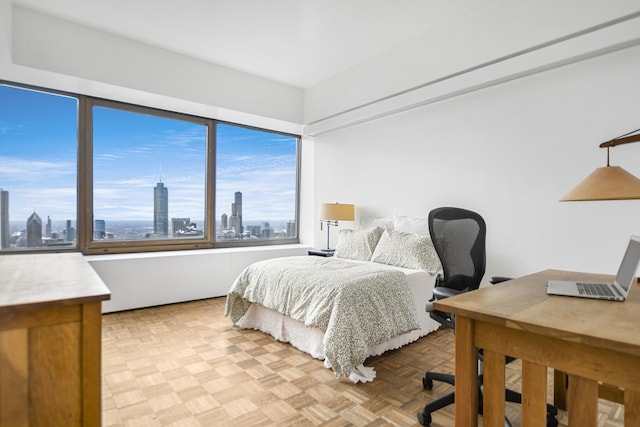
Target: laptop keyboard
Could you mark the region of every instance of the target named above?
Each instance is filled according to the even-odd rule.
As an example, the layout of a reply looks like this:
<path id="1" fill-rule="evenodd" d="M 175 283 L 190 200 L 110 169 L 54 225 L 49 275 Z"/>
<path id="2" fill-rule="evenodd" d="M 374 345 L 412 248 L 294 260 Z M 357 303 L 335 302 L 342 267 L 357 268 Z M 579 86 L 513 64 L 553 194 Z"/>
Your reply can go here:
<path id="1" fill-rule="evenodd" d="M 578 290 L 581 295 L 599 296 L 606 297 L 613 297 L 615 296 L 611 289 L 609 284 L 599 283 L 581 283 L 577 283 Z"/>

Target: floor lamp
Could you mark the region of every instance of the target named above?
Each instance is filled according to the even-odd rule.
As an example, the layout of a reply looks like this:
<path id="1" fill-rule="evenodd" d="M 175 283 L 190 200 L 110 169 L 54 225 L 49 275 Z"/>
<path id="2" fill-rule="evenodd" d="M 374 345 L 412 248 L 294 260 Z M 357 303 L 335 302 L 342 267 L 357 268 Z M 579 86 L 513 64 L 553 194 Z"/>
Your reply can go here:
<path id="1" fill-rule="evenodd" d="M 327 245 L 326 249 L 320 249 L 324 252 L 332 253 L 335 250 L 330 248 L 330 226 L 338 226 L 338 221 L 354 221 L 355 217 L 354 213 L 355 209 L 353 204 L 342 204 L 336 203 L 330 204 L 326 203 L 321 205 L 320 211 L 321 231 L 324 223 L 326 224 L 327 230 Z"/>

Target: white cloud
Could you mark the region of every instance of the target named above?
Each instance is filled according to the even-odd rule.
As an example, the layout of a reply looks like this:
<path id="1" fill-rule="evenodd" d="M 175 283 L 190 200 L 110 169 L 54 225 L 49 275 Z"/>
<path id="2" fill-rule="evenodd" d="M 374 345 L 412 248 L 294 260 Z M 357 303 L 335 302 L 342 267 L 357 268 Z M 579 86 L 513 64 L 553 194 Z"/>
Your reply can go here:
<path id="1" fill-rule="evenodd" d="M 11 191 L 9 193 L 10 219 L 14 221 L 26 220 L 34 211 L 44 220 L 48 215 L 57 220 L 70 219 L 75 220 L 77 215 L 76 192 L 76 187 L 42 188 L 31 187 L 33 188 Z"/>
<path id="2" fill-rule="evenodd" d="M 58 177 L 75 177 L 77 168 L 76 163 L 66 160 L 28 160 L 12 157 L 0 156 L 0 177 L 3 181 L 26 182 L 35 182 L 39 181 L 46 182 Z"/>

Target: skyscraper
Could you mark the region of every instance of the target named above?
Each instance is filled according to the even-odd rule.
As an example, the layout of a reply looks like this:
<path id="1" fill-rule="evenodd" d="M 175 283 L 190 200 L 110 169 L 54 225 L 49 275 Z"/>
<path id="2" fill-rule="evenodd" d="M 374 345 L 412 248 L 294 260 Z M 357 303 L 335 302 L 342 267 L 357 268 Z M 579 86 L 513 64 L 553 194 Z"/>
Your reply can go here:
<path id="1" fill-rule="evenodd" d="M 66 241 L 71 242 L 75 240 L 76 229 L 72 226 L 72 221 L 70 220 L 66 220 Z"/>
<path id="2" fill-rule="evenodd" d="M 261 233 L 260 233 L 262 238 L 268 239 L 273 237 L 273 228 L 271 227 L 269 222 L 263 222 L 261 228 Z"/>
<path id="3" fill-rule="evenodd" d="M 290 238 L 295 238 L 297 234 L 296 222 L 292 220 L 290 220 L 287 224 L 287 237 Z"/>
<path id="4" fill-rule="evenodd" d="M 167 236 L 169 228 L 168 201 L 168 188 L 166 188 L 162 182 L 158 182 L 154 190 L 154 234 L 158 236 Z"/>
<path id="5" fill-rule="evenodd" d="M 42 221 L 35 211 L 28 219 L 27 222 L 26 232 L 27 230 L 27 247 L 42 247 Z"/>
<path id="6" fill-rule="evenodd" d="M 234 203 L 232 203 L 232 213 L 229 219 L 229 227 L 234 229 L 237 235 L 241 235 L 243 231 L 242 218 L 242 192 L 234 192 Z"/>
<path id="7" fill-rule="evenodd" d="M 8 249 L 10 246 L 10 239 L 9 214 L 9 192 L 1 189 L 0 187 L 0 249 Z"/>
<path id="8" fill-rule="evenodd" d="M 50 238 L 51 238 L 52 232 L 52 224 L 51 220 L 49 216 L 47 216 L 47 221 L 45 229 L 45 237 Z"/>
<path id="9" fill-rule="evenodd" d="M 100 219 L 96 219 L 94 225 L 94 240 L 104 240 L 106 236 L 106 225 L 105 220 Z"/>

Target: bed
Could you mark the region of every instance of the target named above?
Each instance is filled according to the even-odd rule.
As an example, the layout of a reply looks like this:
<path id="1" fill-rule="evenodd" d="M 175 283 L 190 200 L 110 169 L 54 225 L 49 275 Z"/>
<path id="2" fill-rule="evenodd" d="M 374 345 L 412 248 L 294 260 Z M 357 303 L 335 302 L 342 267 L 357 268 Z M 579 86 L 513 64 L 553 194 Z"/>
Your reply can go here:
<path id="1" fill-rule="evenodd" d="M 440 271 L 440 264 L 428 234 L 426 219 L 397 216 L 391 219 L 382 219 L 374 222 L 361 220 L 360 230 L 341 230 L 334 258 L 309 256 L 277 258 L 258 262 L 246 268 L 238 277 L 228 292 L 225 313 L 237 327 L 262 331 L 324 362 L 338 378 L 344 376 L 355 382 L 372 381 L 375 377 L 374 368 L 364 366 L 365 359 L 408 344 L 438 328 L 439 324 L 426 315 L 424 305 L 431 295 L 435 274 Z"/>

